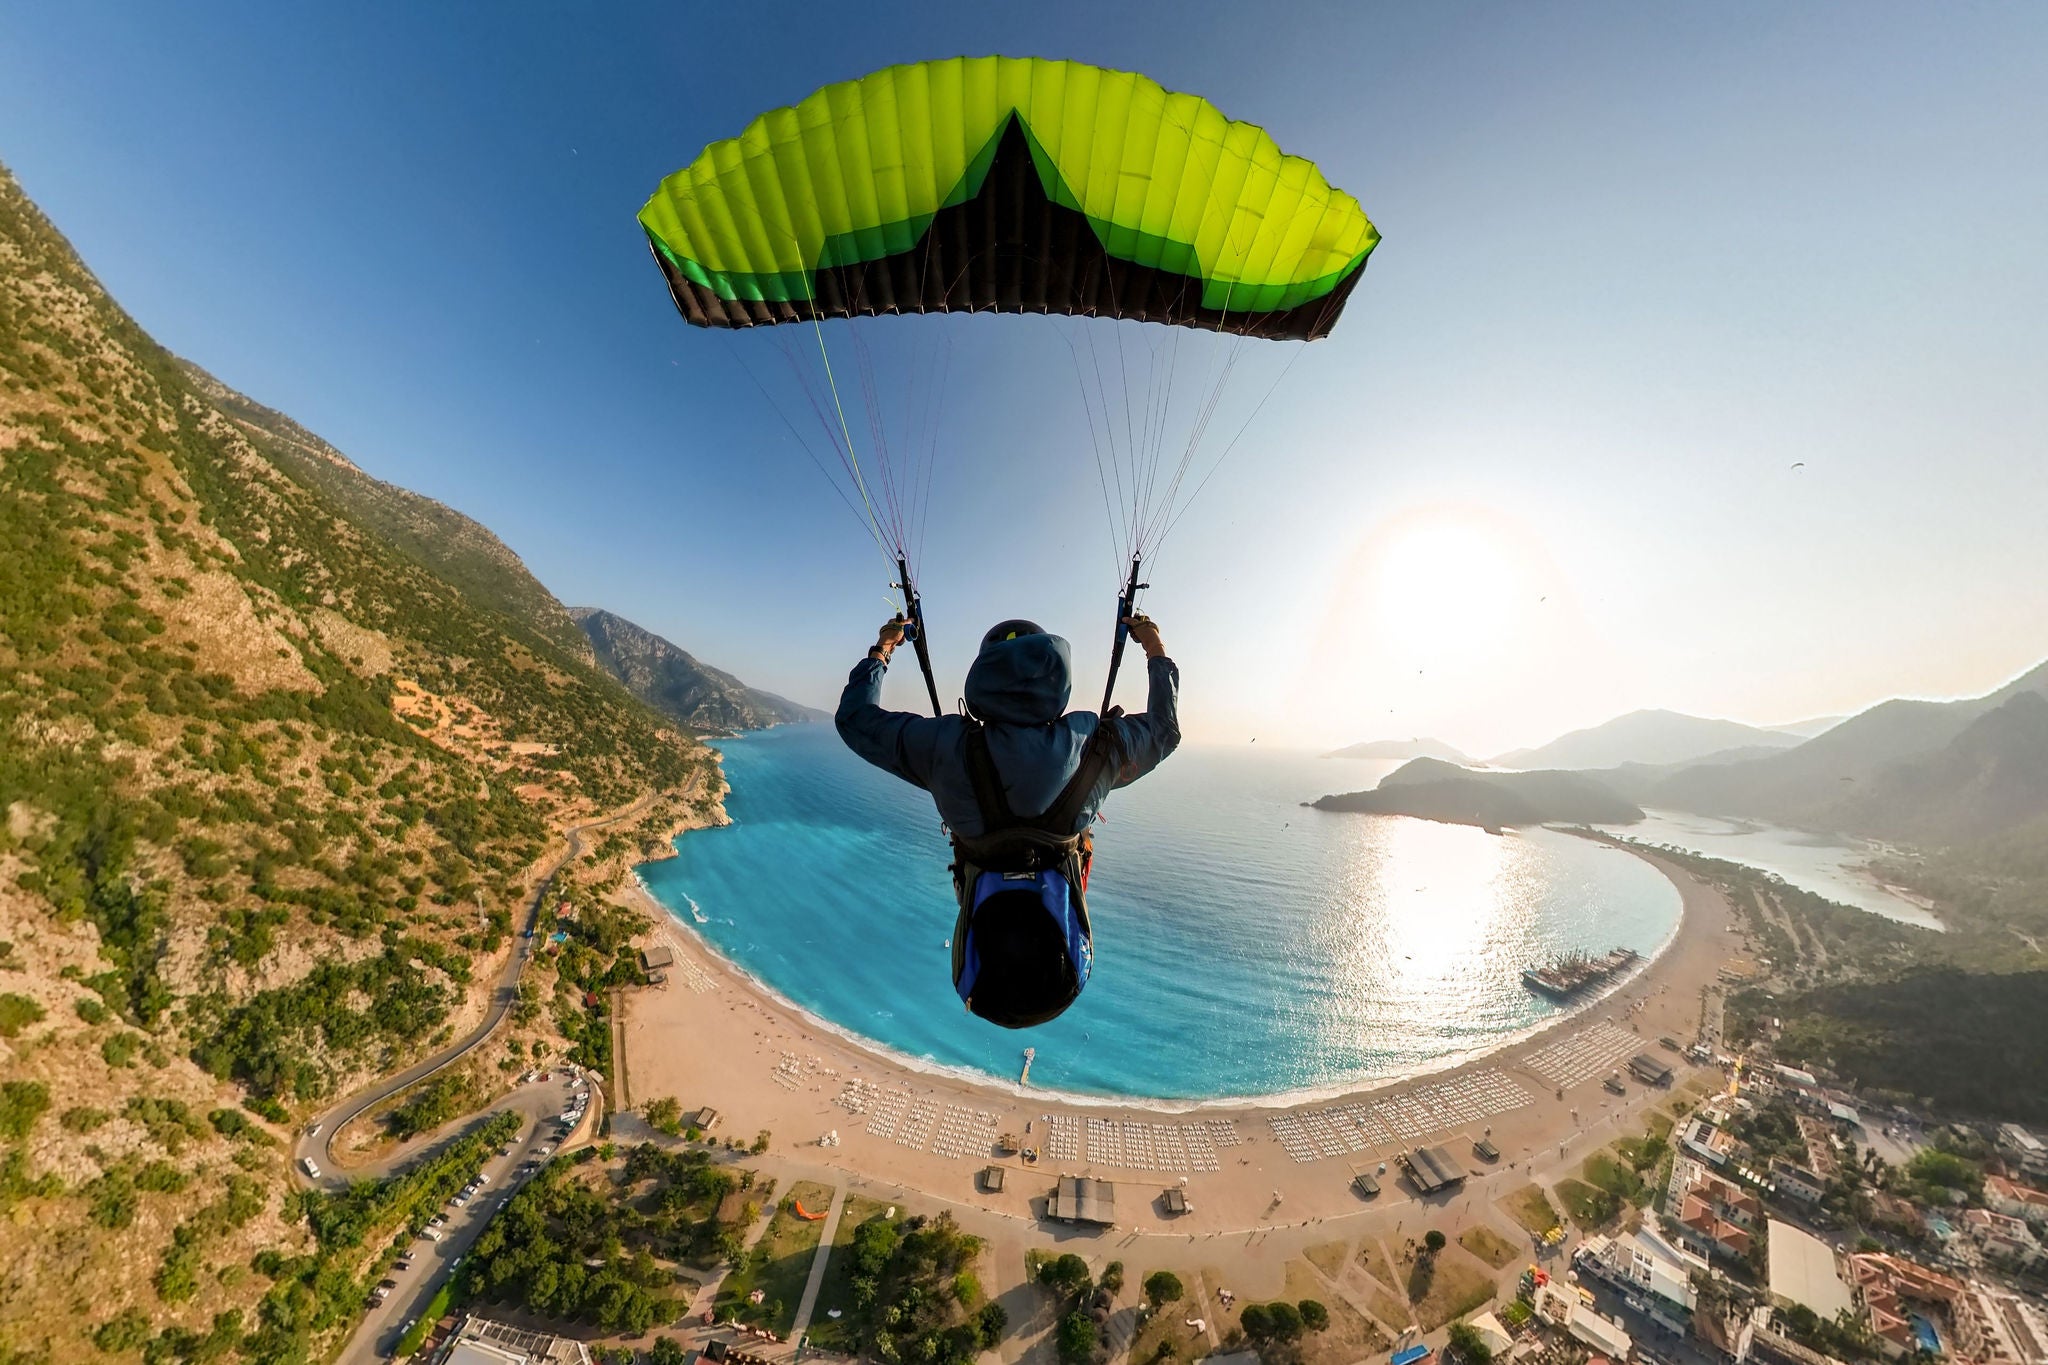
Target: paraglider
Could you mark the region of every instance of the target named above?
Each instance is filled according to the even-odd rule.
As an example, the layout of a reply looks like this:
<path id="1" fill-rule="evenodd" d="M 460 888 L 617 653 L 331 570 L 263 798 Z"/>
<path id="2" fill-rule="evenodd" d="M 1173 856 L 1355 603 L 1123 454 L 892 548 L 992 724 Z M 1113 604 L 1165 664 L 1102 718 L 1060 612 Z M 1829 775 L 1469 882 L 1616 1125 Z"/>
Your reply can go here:
<path id="1" fill-rule="evenodd" d="M 1185 508 L 1237 443 L 1234 436 L 1197 476 L 1208 433 L 1244 349 L 1312 341 L 1330 333 L 1380 236 L 1357 202 L 1259 128 L 1137 74 L 1039 58 L 965 57 L 889 67 L 766 113 L 663 180 L 638 215 L 649 250 L 678 312 L 697 328 L 768 331 L 800 384 L 821 444 L 784 411 L 785 424 L 861 523 L 887 565 L 901 605 L 847 685 L 837 716 L 843 738 L 865 758 L 931 791 L 954 834 L 960 918 L 951 941 L 956 990 L 972 1011 L 1014 1027 L 1044 1021 L 1066 1007 L 1086 982 L 1092 951 L 1084 896 L 1090 856 L 1086 830 L 1104 794 L 1155 766 L 1177 744 L 1177 672 L 1138 603 L 1143 573 Z M 1066 642 L 1026 621 L 989 631 L 967 680 L 967 715 L 946 716 L 932 667 L 916 570 L 951 351 L 911 362 L 900 382 L 878 379 L 862 319 L 959 313 L 1038 314 L 1055 319 L 1071 356 L 1116 557 L 1118 588 L 1108 682 L 1098 711 L 1064 713 L 1071 682 Z M 913 645 L 934 720 L 881 710 L 881 672 L 900 641 Z M 1007 954 L 1050 955 L 1057 946 L 1058 988 L 1018 994 L 998 985 Z M 1127 718 L 1112 705 L 1117 674 L 1129 639 L 1147 654 L 1148 710 Z M 1216 341 L 1200 380 L 1180 375 L 1182 337 L 1207 333 Z M 1169 340 L 1126 345 L 1142 324 L 1165 324 Z M 992 909 L 1034 900 L 1037 920 Z"/>

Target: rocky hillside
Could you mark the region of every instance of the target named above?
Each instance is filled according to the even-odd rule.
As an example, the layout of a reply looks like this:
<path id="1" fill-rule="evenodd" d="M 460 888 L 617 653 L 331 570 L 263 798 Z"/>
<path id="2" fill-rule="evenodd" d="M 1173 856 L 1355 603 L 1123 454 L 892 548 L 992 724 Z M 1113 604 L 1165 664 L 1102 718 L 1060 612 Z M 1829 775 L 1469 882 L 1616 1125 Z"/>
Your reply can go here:
<path id="1" fill-rule="evenodd" d="M 825 719 L 823 712 L 747 686 L 729 674 L 705 665 L 671 642 L 607 611 L 576 607 L 569 612 L 584 633 L 599 665 L 624 685 L 627 690 L 665 716 L 698 732 L 728 732 L 763 728 L 775 724 Z"/>
<path id="2" fill-rule="evenodd" d="M 661 811 L 713 789 L 708 754 L 596 669 L 573 622 L 490 533 L 443 507 L 369 479 L 321 441 L 170 357 L 120 310 L 4 170 L 0 170 L 0 1078 L 0 1359 L 261 1360 L 322 1358 L 360 1309 L 366 1240 L 381 1229 L 295 1192 L 283 1165 L 292 1124 L 369 1076 L 393 1068 L 473 1021 L 555 830 L 583 815 L 625 807 Z"/>

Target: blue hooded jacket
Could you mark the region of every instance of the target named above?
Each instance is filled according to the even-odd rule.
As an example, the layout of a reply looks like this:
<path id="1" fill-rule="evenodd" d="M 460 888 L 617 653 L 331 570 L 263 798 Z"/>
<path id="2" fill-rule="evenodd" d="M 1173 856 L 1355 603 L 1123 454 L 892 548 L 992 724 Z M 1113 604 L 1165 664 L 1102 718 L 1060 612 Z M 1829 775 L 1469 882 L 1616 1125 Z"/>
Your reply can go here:
<path id="1" fill-rule="evenodd" d="M 968 671 L 964 695 L 969 708 L 985 727 L 991 756 L 1012 812 L 1028 818 L 1048 811 L 1073 774 L 1101 720 L 1092 712 L 1064 712 L 1071 693 L 1070 646 L 1061 636 L 1034 634 L 985 644 Z M 941 816 L 955 833 L 971 839 L 985 832 L 966 758 L 967 721 L 961 716 L 928 717 L 886 710 L 878 704 L 885 664 L 868 657 L 853 668 L 835 714 L 836 729 L 849 748 L 868 762 L 931 792 Z M 1177 701 L 1178 671 L 1170 659 L 1148 659 L 1148 704 L 1144 715 L 1111 718 L 1122 746 L 1123 765 L 1104 776 L 1085 804 L 1072 833 L 1084 830 L 1109 792 L 1147 774 L 1178 745 Z"/>

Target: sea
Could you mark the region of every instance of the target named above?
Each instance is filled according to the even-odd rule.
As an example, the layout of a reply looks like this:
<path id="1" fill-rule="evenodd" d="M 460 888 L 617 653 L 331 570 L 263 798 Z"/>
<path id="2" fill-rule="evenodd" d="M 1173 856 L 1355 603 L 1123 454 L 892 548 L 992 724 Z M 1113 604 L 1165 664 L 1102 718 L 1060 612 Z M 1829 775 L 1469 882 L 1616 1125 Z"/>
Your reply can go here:
<path id="1" fill-rule="evenodd" d="M 1026 1032 L 1003 1031 L 968 1014 L 951 987 L 949 943 L 955 917 L 945 840 L 929 796 L 850 755 L 829 724 L 791 725 L 721 741 L 732 824 L 679 836 L 676 857 L 640 867 L 641 880 L 679 923 L 760 983 L 824 1023 L 928 1069 L 1015 1083 L 1026 1045 L 1035 1049 L 1031 1086 L 1075 1097 L 1179 1103 L 1295 1100 L 1444 1069 L 1553 1021 L 1561 1008 L 1522 985 L 1521 970 L 1570 950 L 1661 950 L 1677 930 L 1681 898 L 1671 882 L 1639 858 L 1599 843 L 1539 828 L 1501 833 L 1392 816 L 1314 811 L 1302 804 L 1326 793 L 1371 787 L 1393 766 L 1257 748 L 1185 746 L 1149 777 L 1111 796 L 1098 826 L 1090 893 L 1096 961 L 1088 990 L 1059 1020 Z"/>

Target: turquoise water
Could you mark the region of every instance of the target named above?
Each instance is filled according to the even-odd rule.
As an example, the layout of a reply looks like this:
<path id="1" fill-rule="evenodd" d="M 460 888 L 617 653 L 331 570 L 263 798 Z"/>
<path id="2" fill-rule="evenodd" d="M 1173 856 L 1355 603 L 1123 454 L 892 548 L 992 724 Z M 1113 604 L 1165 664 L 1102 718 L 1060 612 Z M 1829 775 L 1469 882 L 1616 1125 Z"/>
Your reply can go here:
<path id="1" fill-rule="evenodd" d="M 813 1015 L 914 1059 L 1014 1081 L 1024 1045 L 1036 1046 L 1033 1085 L 1083 1094 L 1198 1100 L 1317 1091 L 1441 1067 L 1554 1017 L 1557 1008 L 1521 985 L 1519 971 L 1569 948 L 1658 950 L 1676 926 L 1681 899 L 1669 881 L 1637 857 L 1543 829 L 1494 837 L 1476 829 L 1391 817 L 1316 812 L 1299 804 L 1326 792 L 1372 786 L 1385 766 L 1243 749 L 1185 748 L 1144 781 L 1110 798 L 1090 887 L 1097 960 L 1089 990 L 1059 1021 L 1020 1035 L 966 1015 L 949 982 L 952 906 L 945 844 L 929 796 L 854 759 L 828 725 L 787 726 L 722 743 L 733 825 L 682 835 L 676 857 L 640 869 L 652 894 L 719 952 Z"/>

